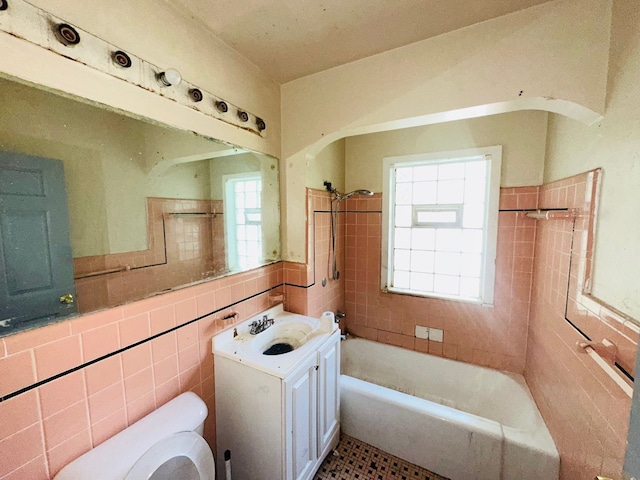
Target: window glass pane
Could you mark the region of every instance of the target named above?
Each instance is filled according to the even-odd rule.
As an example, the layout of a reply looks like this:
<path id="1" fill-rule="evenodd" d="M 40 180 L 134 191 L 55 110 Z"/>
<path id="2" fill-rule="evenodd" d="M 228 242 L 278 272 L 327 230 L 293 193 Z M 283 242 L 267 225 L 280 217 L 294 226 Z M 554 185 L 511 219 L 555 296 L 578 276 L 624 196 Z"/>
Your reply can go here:
<path id="1" fill-rule="evenodd" d="M 438 165 L 438 180 L 455 179 L 463 179 L 465 175 L 465 164 L 461 162 L 459 163 L 447 163 Z"/>
<path id="2" fill-rule="evenodd" d="M 413 193 L 413 197 L 412 202 L 415 204 L 435 204 L 437 197 L 437 182 L 433 181 L 429 182 L 422 182 L 414 183 Z"/>
<path id="3" fill-rule="evenodd" d="M 444 294 L 455 295 L 459 294 L 459 289 L 460 277 L 445 275 L 437 275 L 437 273 L 434 277 L 434 292 Z"/>
<path id="4" fill-rule="evenodd" d="M 393 278 L 393 287 L 399 288 L 408 289 L 410 285 L 410 273 L 406 271 L 395 270 Z"/>
<path id="5" fill-rule="evenodd" d="M 480 282 L 478 278 L 473 278 L 461 277 L 460 282 L 460 295 L 465 297 L 476 298 L 480 297 Z"/>
<path id="6" fill-rule="evenodd" d="M 237 182 L 233 182 L 235 192 L 244 192 L 245 187 L 245 183 L 240 181 L 235 181 Z"/>
<path id="7" fill-rule="evenodd" d="M 484 218 L 485 208 L 484 204 L 470 204 L 472 205 L 465 204 L 463 211 L 463 228 L 482 228 L 484 223 Z"/>
<path id="8" fill-rule="evenodd" d="M 464 203 L 484 203 L 486 194 L 485 191 L 485 186 L 484 179 L 479 180 L 475 179 L 467 179 L 465 182 Z"/>
<path id="9" fill-rule="evenodd" d="M 411 248 L 418 250 L 435 250 L 435 229 L 431 228 L 413 228 L 411 234 L 412 237 L 411 242 Z"/>
<path id="10" fill-rule="evenodd" d="M 413 183 L 405 183 L 400 185 L 397 185 L 396 190 L 396 195 L 395 202 L 397 205 L 406 204 L 412 204 L 412 197 Z"/>
<path id="11" fill-rule="evenodd" d="M 464 199 L 464 180 L 446 180 L 444 181 L 439 181 L 438 183 L 437 204 L 451 204 L 462 203 Z"/>
<path id="12" fill-rule="evenodd" d="M 432 274 L 421 273 L 415 272 L 410 272 L 410 283 L 409 288 L 412 290 L 427 292 L 433 291 L 433 284 L 434 282 Z"/>
<path id="13" fill-rule="evenodd" d="M 396 169 L 396 183 L 411 182 L 413 179 L 413 167 L 402 167 Z"/>
<path id="14" fill-rule="evenodd" d="M 247 212 L 247 222 L 256 223 L 260 223 L 261 221 L 261 213 L 259 212 Z"/>
<path id="15" fill-rule="evenodd" d="M 243 226 L 238 226 L 236 230 L 237 241 L 238 240 L 245 240 L 246 238 L 246 228 Z"/>
<path id="16" fill-rule="evenodd" d="M 395 225 L 398 227 L 410 227 L 412 224 L 412 208 L 410 205 L 402 206 L 397 206 L 395 210 Z"/>
<path id="17" fill-rule="evenodd" d="M 398 249 L 411 249 L 411 229 L 407 228 L 396 228 L 394 236 L 394 247 Z"/>
<path id="18" fill-rule="evenodd" d="M 414 177 L 413 178 L 414 182 L 419 182 L 432 180 L 436 180 L 438 177 L 438 165 L 424 165 L 420 166 L 414 167 L 413 172 Z"/>
<path id="19" fill-rule="evenodd" d="M 482 253 L 483 241 L 483 231 L 478 229 L 464 229 L 462 236 L 462 251 L 468 253 Z"/>
<path id="20" fill-rule="evenodd" d="M 457 210 L 417 210 L 416 213 L 416 223 L 420 224 L 429 223 L 450 223 L 455 224 L 457 221 Z"/>
<path id="21" fill-rule="evenodd" d="M 259 238 L 259 229 L 258 227 L 254 225 L 246 226 L 247 230 L 247 239 L 251 241 L 257 241 Z"/>
<path id="22" fill-rule="evenodd" d="M 245 208 L 259 208 L 258 201 L 258 197 L 256 192 L 248 192 L 246 193 L 245 202 Z"/>
<path id="23" fill-rule="evenodd" d="M 396 249 L 394 252 L 394 269 L 409 271 L 410 269 L 410 250 L 405 250 Z"/>
<path id="24" fill-rule="evenodd" d="M 411 271 L 419 272 L 434 273 L 434 257 L 435 255 L 433 251 L 423 251 L 415 250 L 411 252 Z"/>
<path id="25" fill-rule="evenodd" d="M 461 254 L 457 253 L 441 252 L 435 252 L 435 272 L 441 274 L 456 275 L 460 275 L 461 263 Z"/>
<path id="26" fill-rule="evenodd" d="M 244 208 L 245 203 L 244 202 L 244 193 L 238 192 L 237 192 L 235 196 L 235 208 L 240 209 Z"/>
<path id="27" fill-rule="evenodd" d="M 460 252 L 462 249 L 462 230 L 460 229 L 440 228 L 436 230 L 436 251 Z"/>
<path id="28" fill-rule="evenodd" d="M 462 254 L 461 275 L 471 277 L 475 277 L 479 278 L 481 273 L 482 257 L 480 254 Z"/>
<path id="29" fill-rule="evenodd" d="M 245 219 L 243 211 L 242 210 L 236 212 L 236 223 L 239 225 L 244 225 L 245 221 Z"/>
<path id="30" fill-rule="evenodd" d="M 467 162 L 465 166 L 465 178 L 476 178 L 480 179 L 481 177 L 483 180 L 486 176 L 487 160 L 481 160 L 479 161 L 475 161 Z"/>

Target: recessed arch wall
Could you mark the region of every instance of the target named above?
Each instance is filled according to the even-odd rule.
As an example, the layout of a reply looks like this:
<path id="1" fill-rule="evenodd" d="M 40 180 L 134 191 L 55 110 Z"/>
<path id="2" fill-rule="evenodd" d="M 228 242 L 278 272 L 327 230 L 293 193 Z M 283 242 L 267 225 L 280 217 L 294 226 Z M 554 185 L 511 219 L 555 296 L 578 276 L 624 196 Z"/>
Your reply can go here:
<path id="1" fill-rule="evenodd" d="M 305 169 L 308 161 L 331 142 L 347 136 L 520 110 L 539 109 L 562 114 L 588 124 L 598 121 L 605 109 L 611 11 L 611 0 L 558 0 L 384 53 L 290 82 L 282 86 L 283 218 L 283 259 L 295 262 L 305 262 L 305 232 L 296 227 L 304 216 Z"/>

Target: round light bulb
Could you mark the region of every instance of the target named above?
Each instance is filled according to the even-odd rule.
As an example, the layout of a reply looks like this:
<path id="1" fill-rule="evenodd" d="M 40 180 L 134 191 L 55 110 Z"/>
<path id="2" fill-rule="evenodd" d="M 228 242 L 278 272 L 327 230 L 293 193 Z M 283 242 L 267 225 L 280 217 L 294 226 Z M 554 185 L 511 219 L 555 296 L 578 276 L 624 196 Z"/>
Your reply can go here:
<path id="1" fill-rule="evenodd" d="M 166 86 L 174 86 L 179 84 L 182 80 L 181 74 L 175 69 L 170 68 L 165 71 L 161 73 L 159 77 L 162 84 Z"/>

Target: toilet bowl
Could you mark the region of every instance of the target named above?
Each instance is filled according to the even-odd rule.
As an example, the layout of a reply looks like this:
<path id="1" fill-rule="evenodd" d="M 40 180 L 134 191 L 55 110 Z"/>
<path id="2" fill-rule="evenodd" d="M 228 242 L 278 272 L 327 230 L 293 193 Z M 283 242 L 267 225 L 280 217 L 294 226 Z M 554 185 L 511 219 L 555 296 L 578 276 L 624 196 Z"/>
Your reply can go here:
<path id="1" fill-rule="evenodd" d="M 190 480 L 215 480 L 215 469 L 213 455 L 207 443 L 202 437 L 204 421 L 208 414 L 206 405 L 195 393 L 187 392 L 177 397 L 129 427 L 67 465 L 55 476 L 53 480 L 167 480 L 171 479 Z"/>

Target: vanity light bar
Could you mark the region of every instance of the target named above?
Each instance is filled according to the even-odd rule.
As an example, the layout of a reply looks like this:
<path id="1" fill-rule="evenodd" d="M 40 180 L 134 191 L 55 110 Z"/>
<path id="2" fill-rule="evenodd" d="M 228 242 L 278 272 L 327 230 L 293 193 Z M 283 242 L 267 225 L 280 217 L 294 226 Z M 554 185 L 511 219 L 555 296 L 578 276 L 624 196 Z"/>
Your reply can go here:
<path id="1" fill-rule="evenodd" d="M 120 49 L 96 36 L 76 27 L 53 15 L 22 0 L 0 0 L 0 30 L 93 68 L 162 96 L 214 118 L 260 135 L 267 127 L 263 119 L 240 108 L 183 80 L 178 71 L 172 68 L 163 69 Z"/>

